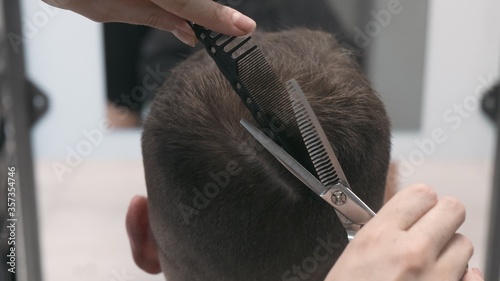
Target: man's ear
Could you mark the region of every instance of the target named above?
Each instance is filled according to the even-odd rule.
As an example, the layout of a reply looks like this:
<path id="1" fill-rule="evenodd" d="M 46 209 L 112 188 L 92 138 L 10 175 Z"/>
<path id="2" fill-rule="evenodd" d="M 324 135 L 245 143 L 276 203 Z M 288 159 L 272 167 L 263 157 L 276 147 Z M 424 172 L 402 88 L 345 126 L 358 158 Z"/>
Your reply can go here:
<path id="1" fill-rule="evenodd" d="M 148 202 L 146 197 L 142 196 L 135 196 L 131 201 L 127 212 L 126 221 L 126 227 L 131 247 L 134 260 L 137 266 L 148 273 L 155 274 L 160 273 L 161 269 L 156 244 L 149 224 L 148 207 Z"/>

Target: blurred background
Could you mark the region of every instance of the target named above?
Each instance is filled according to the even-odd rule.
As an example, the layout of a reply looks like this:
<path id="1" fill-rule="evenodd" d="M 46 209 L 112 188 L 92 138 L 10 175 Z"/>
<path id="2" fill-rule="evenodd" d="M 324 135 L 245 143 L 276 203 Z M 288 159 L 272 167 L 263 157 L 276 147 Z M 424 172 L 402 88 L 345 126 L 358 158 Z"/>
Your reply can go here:
<path id="1" fill-rule="evenodd" d="M 99 24 L 71 12 L 56 9 L 36 0 L 20 0 L 26 75 L 48 98 L 48 111 L 34 127 L 31 136 L 42 272 L 45 280 L 163 280 L 161 276 L 151 276 L 139 270 L 132 260 L 125 231 L 125 213 L 130 199 L 136 194 L 146 194 L 140 147 L 141 117 L 154 90 L 162 82 L 170 67 L 193 51 L 178 45 L 173 36 L 145 28 L 116 24 Z M 493 0 L 442 0 L 438 1 L 386 0 L 365 1 L 355 0 L 315 0 L 309 9 L 317 7 L 323 12 L 304 13 L 297 25 L 322 28 L 337 34 L 345 46 L 360 54 L 360 63 L 387 106 L 393 125 L 393 163 L 396 168 L 391 177 L 394 187 L 400 189 L 410 184 L 423 182 L 433 186 L 441 196 L 449 195 L 459 198 L 467 208 L 467 220 L 460 231 L 471 238 L 476 248 L 470 265 L 485 269 L 494 168 L 497 129 L 481 108 L 482 96 L 499 81 L 500 59 L 500 2 Z M 280 15 L 305 10 L 293 8 L 294 2 L 276 0 L 255 8 L 242 6 L 251 13 L 263 10 L 270 11 L 267 19 L 256 19 L 258 26 L 271 30 L 295 25 Z M 8 47 L 17 48 L 19 41 L 10 40 Z"/>

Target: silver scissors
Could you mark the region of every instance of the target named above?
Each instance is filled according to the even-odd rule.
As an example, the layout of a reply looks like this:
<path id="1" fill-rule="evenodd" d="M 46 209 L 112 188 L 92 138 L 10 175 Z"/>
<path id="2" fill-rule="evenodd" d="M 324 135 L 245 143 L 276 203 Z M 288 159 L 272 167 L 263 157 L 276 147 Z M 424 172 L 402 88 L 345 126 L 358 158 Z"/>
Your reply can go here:
<path id="1" fill-rule="evenodd" d="M 318 174 L 318 179 L 263 132 L 244 119 L 240 121 L 247 131 L 293 174 L 307 186 L 312 191 L 319 196 L 334 208 L 347 233 L 347 236 L 350 242 L 358 230 L 372 218 L 375 214 L 350 188 L 349 184 L 335 154 L 323 130 L 299 85 L 296 81 L 292 79 L 286 83 L 288 89 L 298 125 L 312 161 Z"/>

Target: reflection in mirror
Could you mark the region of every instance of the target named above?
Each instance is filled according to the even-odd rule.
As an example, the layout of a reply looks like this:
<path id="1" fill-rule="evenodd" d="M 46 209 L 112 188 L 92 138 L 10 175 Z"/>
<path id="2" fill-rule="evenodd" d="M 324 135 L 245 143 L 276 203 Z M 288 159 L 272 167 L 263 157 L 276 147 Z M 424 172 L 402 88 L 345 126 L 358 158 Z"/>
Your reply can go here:
<path id="1" fill-rule="evenodd" d="M 420 126 L 422 103 L 423 79 L 425 56 L 427 16 L 428 10 L 427 0 L 419 1 L 391 0 L 361 1 L 363 0 L 347 1 L 329 1 L 332 7 L 340 11 L 335 14 L 341 18 L 344 28 L 357 48 L 362 49 L 365 57 L 365 69 L 376 90 L 380 93 L 386 105 L 394 130 L 418 131 Z"/>
<path id="2" fill-rule="evenodd" d="M 360 60 L 379 93 L 383 96 L 393 123 L 393 128 L 403 130 L 419 130 L 421 108 L 427 10 L 427 1 L 380 0 L 367 2 L 358 0 L 352 1 L 311 1 L 307 3 L 298 1 L 288 1 L 284 9 L 282 1 L 270 1 L 257 6 L 249 2 L 242 2 L 236 8 L 255 19 L 259 24 L 259 29 L 269 31 L 298 26 L 327 30 L 335 34 L 343 42 L 343 46 L 358 52 Z M 107 82 L 108 116 L 110 123 L 118 127 L 129 127 L 138 126 L 141 122 L 141 111 L 146 110 L 146 105 L 171 68 L 191 54 L 202 48 L 201 43 L 194 49 L 183 44 L 165 32 L 158 31 L 147 27 L 110 23 L 104 25 L 104 38 Z"/>

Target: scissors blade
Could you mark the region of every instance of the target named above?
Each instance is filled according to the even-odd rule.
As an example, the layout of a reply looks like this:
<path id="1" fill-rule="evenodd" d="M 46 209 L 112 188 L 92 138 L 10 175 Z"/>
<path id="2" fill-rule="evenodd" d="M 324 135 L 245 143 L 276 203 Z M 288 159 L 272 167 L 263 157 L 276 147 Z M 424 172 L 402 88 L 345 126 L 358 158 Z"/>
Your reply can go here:
<path id="1" fill-rule="evenodd" d="M 291 156 L 282 148 L 261 131 L 254 126 L 245 119 L 241 119 L 240 122 L 251 135 L 272 154 L 279 161 L 293 174 L 315 193 L 320 196 L 329 190 L 319 181 L 307 170 L 296 160 Z"/>
<path id="2" fill-rule="evenodd" d="M 376 214 L 371 209 L 348 188 L 344 185 L 340 183 L 327 187 L 322 183 L 298 162 L 291 156 L 261 131 L 254 126 L 245 119 L 241 119 L 240 123 L 244 126 L 247 131 L 272 154 L 279 161 L 293 174 L 315 193 L 323 199 L 344 216 L 339 216 L 342 223 L 347 230 L 357 230 Z M 341 205 L 336 202 L 337 196 L 335 192 L 340 191 L 345 195 L 345 200 Z"/>

